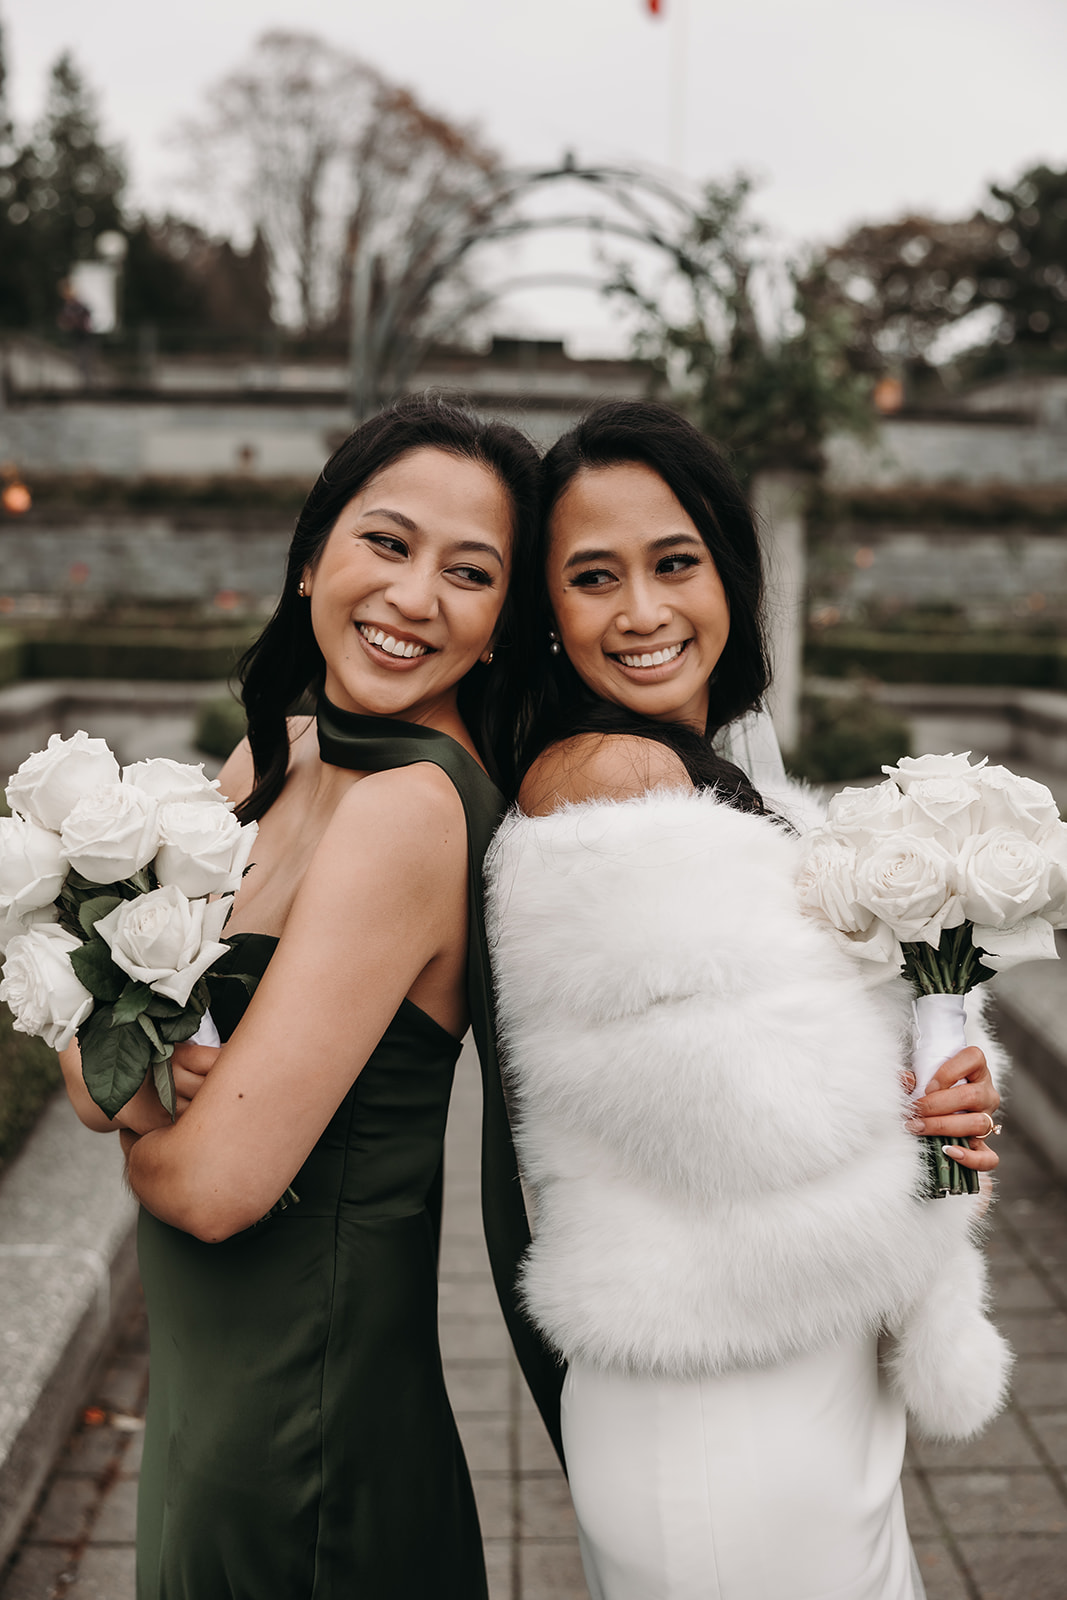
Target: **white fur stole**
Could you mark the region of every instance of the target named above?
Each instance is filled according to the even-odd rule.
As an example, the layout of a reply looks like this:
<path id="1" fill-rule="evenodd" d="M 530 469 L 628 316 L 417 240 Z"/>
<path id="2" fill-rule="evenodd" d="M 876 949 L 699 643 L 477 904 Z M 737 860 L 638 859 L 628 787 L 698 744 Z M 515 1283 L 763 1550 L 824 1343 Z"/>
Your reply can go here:
<path id="1" fill-rule="evenodd" d="M 535 1238 L 524 1264 L 522 1288 L 532 1316 L 563 1356 L 628 1370 L 686 1376 L 772 1362 L 863 1331 L 890 1334 L 890 1375 L 922 1431 L 937 1437 L 968 1437 L 1001 1405 L 1011 1361 L 1007 1346 L 985 1316 L 985 1266 L 972 1240 L 974 1203 L 966 1199 L 920 1200 L 918 1143 L 903 1128 L 904 1099 L 898 1076 L 908 1055 L 910 995 L 901 981 L 872 985 L 861 965 L 795 905 L 799 839 L 773 820 L 736 811 L 707 794 L 659 791 L 634 801 L 573 806 L 542 818 L 508 816 L 487 861 L 489 920 L 503 1046 L 523 1176 L 534 1192 Z"/>

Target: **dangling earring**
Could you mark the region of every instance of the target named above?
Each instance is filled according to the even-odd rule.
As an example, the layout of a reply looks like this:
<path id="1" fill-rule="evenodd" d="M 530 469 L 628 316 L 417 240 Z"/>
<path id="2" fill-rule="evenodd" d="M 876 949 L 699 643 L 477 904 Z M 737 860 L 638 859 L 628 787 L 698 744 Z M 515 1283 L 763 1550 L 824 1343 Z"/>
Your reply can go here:
<path id="1" fill-rule="evenodd" d="M 492 664 L 494 657 L 494 653 L 492 649 L 490 649 L 479 658 L 483 664 L 488 666 Z"/>
<path id="2" fill-rule="evenodd" d="M 299 582 L 297 594 L 301 598 L 308 598 L 305 586 L 305 582 L 303 578 Z"/>
<path id="3" fill-rule="evenodd" d="M 559 656 L 561 647 L 555 630 L 550 630 L 549 636 L 550 640 L 550 653 L 554 656 Z"/>

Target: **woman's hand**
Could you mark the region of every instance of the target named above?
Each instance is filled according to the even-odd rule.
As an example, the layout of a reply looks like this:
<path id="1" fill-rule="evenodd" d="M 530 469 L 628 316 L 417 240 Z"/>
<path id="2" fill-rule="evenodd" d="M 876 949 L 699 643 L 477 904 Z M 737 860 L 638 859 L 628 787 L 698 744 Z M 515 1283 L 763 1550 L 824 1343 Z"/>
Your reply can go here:
<path id="1" fill-rule="evenodd" d="M 219 1047 L 202 1046 L 187 1042 L 176 1045 L 171 1060 L 176 1095 L 176 1116 L 180 1116 L 186 1110 L 205 1081 L 221 1052 Z"/>
<path id="2" fill-rule="evenodd" d="M 976 1047 L 969 1047 L 943 1063 L 928 1085 L 925 1094 L 913 1103 L 911 1116 L 905 1126 L 916 1135 L 934 1135 L 946 1141 L 946 1153 L 961 1164 L 986 1173 L 994 1171 L 1000 1158 L 986 1143 L 1000 1101 L 983 1052 Z"/>

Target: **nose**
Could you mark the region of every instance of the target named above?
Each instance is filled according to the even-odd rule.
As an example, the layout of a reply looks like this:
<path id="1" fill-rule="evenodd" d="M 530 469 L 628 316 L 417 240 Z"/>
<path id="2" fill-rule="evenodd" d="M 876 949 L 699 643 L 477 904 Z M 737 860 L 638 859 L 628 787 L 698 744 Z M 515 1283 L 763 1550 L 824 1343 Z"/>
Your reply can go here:
<path id="1" fill-rule="evenodd" d="M 669 623 L 672 615 L 670 605 L 665 602 L 652 585 L 640 579 L 636 579 L 628 585 L 622 598 L 623 603 L 617 617 L 617 625 L 622 632 L 650 635 Z"/>
<path id="2" fill-rule="evenodd" d="M 408 621 L 421 622 L 433 620 L 439 613 L 439 596 L 437 588 L 437 571 L 433 564 L 412 560 L 395 569 L 395 574 L 385 588 L 385 597 Z"/>

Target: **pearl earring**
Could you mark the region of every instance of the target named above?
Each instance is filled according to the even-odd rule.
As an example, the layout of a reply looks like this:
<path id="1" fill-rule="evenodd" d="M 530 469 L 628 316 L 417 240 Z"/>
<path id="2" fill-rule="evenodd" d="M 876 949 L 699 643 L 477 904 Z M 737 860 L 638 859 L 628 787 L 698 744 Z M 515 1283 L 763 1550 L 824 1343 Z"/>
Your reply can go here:
<path id="1" fill-rule="evenodd" d="M 554 656 L 559 656 L 561 647 L 555 630 L 550 630 L 549 639 L 550 637 L 550 653 Z"/>
<path id="2" fill-rule="evenodd" d="M 494 657 L 494 653 L 491 648 L 488 652 L 482 655 L 481 660 L 484 664 L 488 666 L 492 664 Z"/>
<path id="3" fill-rule="evenodd" d="M 302 578 L 299 583 L 297 593 L 300 598 L 308 598 L 305 586 L 305 582 Z"/>

